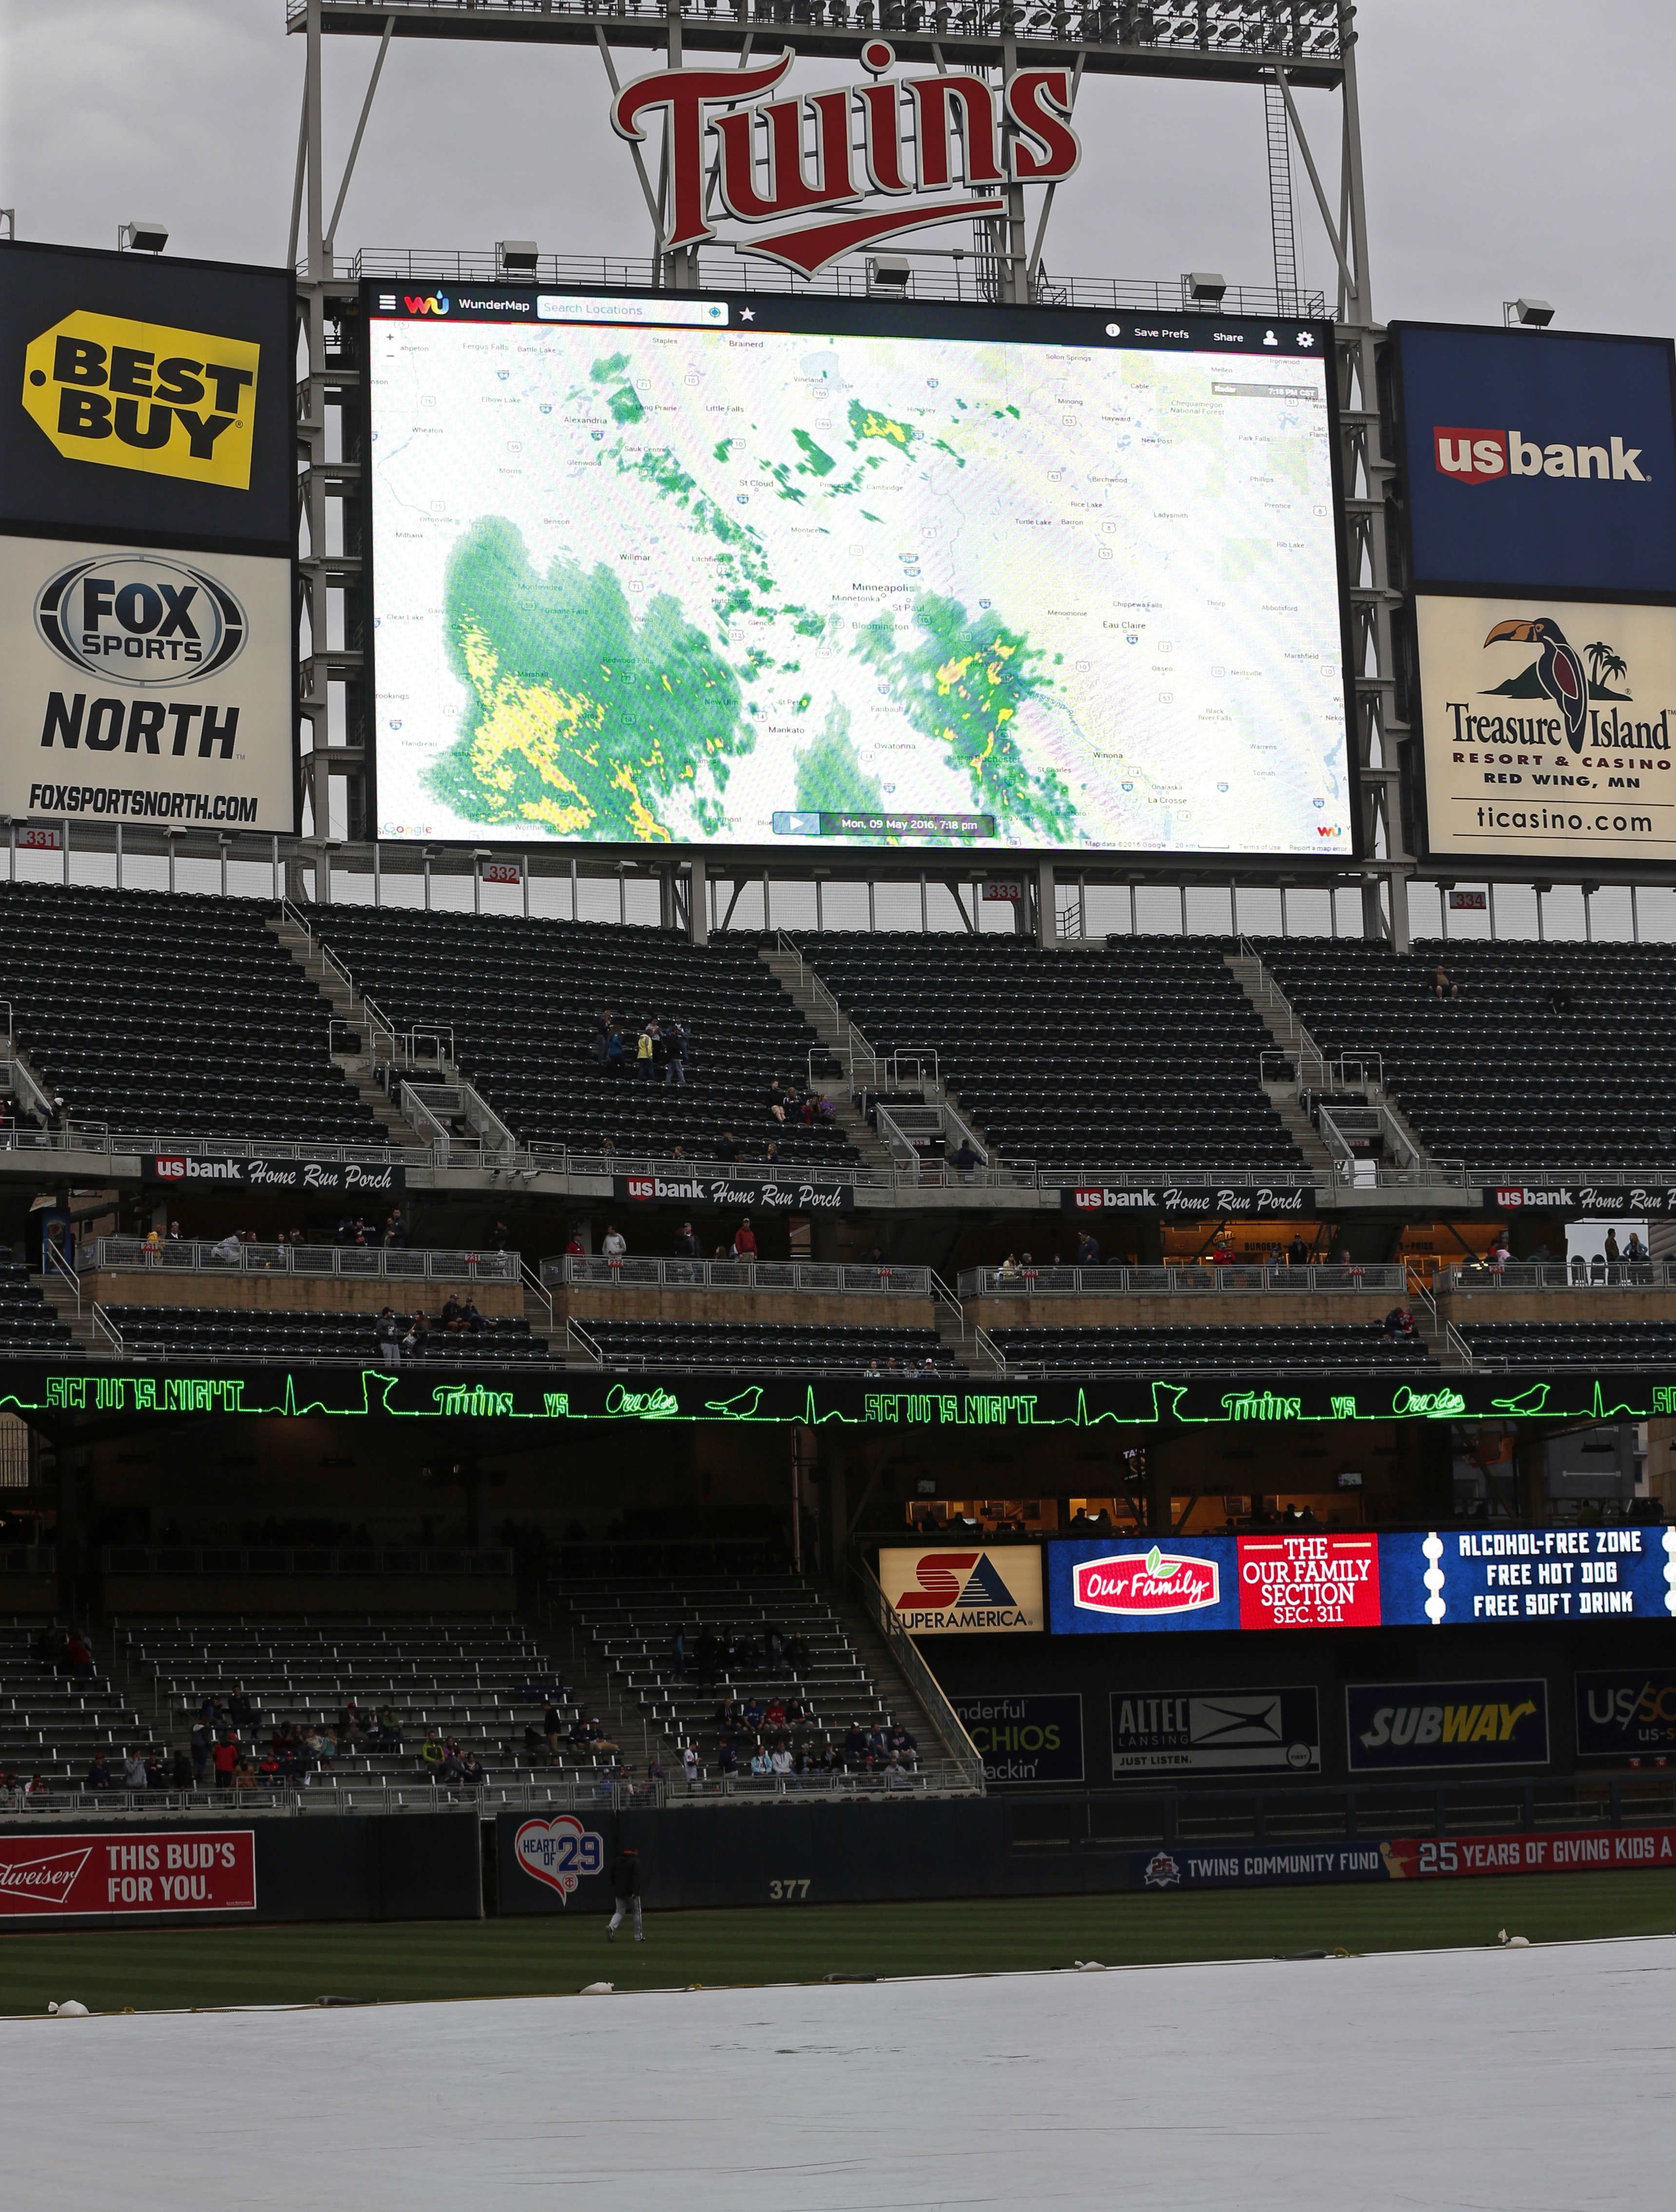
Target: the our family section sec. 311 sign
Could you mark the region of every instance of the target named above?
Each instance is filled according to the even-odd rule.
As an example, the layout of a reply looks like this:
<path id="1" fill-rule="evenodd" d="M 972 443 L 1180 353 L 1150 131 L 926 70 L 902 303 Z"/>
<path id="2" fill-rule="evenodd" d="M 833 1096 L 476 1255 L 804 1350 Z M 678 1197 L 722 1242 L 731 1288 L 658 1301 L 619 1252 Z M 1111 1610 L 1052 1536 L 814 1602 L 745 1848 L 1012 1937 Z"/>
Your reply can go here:
<path id="1" fill-rule="evenodd" d="M 1617 1618 L 1676 1619 L 1676 1528 L 1599 1528 L 1229 1536 L 1051 1542 L 1047 1550 L 1050 1627 L 1060 1634 L 1525 1622 Z"/>

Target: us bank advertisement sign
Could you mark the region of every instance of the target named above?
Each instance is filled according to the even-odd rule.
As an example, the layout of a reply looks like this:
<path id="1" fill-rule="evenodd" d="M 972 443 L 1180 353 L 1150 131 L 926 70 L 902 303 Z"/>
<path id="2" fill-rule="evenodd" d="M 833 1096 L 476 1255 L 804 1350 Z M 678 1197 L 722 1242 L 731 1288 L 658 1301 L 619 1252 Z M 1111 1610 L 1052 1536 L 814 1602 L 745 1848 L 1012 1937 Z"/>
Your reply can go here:
<path id="1" fill-rule="evenodd" d="M 1575 1677 L 1576 1749 L 1579 1759 L 1625 1761 L 1645 1758 L 1662 1760 L 1676 1754 L 1676 1667 L 1660 1667 L 1578 1672 Z"/>
<path id="2" fill-rule="evenodd" d="M 1347 1686 L 1345 1692 L 1350 1771 L 1355 1773 L 1546 1765 L 1549 1756 L 1547 1685 L 1543 1678 L 1504 1680 Z"/>
<path id="3" fill-rule="evenodd" d="M 1676 416 L 1673 410 L 1673 350 L 1668 340 L 1590 337 L 1565 333 L 1398 324 L 1393 326 L 1414 586 L 1522 590 L 1628 600 L 1676 595 Z"/>
<path id="4" fill-rule="evenodd" d="M 992 1784 L 1079 1784 L 1084 1779 L 1082 1699 L 1079 1693 L 976 1695 L 952 1699 L 953 1708 L 983 1760 L 986 1780 Z"/>
<path id="5" fill-rule="evenodd" d="M 106 535 L 133 542 L 290 554 L 295 540 L 293 276 L 286 270 L 12 243 L 0 259 L 0 526 L 71 537 Z"/>
<path id="6" fill-rule="evenodd" d="M 1672 763 L 1672 726 L 1676 719 L 1676 607 L 1559 600 L 1507 594 L 1493 597 L 1421 596 L 1415 605 L 1428 850 L 1461 857 L 1489 854 L 1588 859 L 1667 858 L 1676 849 L 1676 773 Z"/>
<path id="7" fill-rule="evenodd" d="M 292 688 L 294 652 L 289 560 L 16 535 L 0 538 L 0 647 L 8 678 L 0 696 L 0 810 L 20 818 L 42 816 L 293 832 L 295 823 Z"/>
<path id="8" fill-rule="evenodd" d="M 915 1635 L 1040 1632 L 1045 1626 L 1041 1547 L 1031 1544 L 994 1547 L 886 1547 L 880 1551 L 877 1572 L 882 1590 L 904 1630 Z"/>

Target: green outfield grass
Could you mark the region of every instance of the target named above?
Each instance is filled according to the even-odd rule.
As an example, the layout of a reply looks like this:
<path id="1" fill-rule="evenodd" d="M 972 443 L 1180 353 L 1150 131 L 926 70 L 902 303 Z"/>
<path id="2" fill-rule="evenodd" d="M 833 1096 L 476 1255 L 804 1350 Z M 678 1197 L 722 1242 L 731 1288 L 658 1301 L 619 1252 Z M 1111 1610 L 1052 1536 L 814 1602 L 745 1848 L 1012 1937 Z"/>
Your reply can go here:
<path id="1" fill-rule="evenodd" d="M 0 2012 L 32 2014 L 72 1996 L 97 2011 L 312 2001 L 325 1995 L 390 2002 L 572 1993 L 597 1978 L 626 1989 L 817 1980 L 828 1973 L 886 1976 L 1066 1968 L 1077 1959 L 1133 1965 L 1346 1948 L 1355 1953 L 1494 1944 L 1501 1927 L 1539 1942 L 1676 1933 L 1676 1871 L 1460 1880 L 1375 1888 L 1322 1887 L 1254 1891 L 647 1913 L 646 1943 L 636 1948 L 624 1930 L 608 1946 L 600 1917 L 119 1932 L 15 1929 L 0 1937 Z"/>

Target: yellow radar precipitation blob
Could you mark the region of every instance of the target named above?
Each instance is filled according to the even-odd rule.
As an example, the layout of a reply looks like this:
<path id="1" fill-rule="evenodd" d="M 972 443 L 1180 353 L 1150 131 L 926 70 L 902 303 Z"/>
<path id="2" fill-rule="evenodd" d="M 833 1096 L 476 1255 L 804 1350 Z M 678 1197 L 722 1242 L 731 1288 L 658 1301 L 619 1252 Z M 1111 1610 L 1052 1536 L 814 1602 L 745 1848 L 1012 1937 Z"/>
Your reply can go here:
<path id="1" fill-rule="evenodd" d="M 433 789 L 465 819 L 541 826 L 559 836 L 651 842 L 670 841 L 669 803 L 678 796 L 708 830 L 726 822 L 717 796 L 726 787 L 729 757 L 750 751 L 753 735 L 741 720 L 739 685 L 732 672 L 669 595 L 652 599 L 638 627 L 614 571 L 556 559 L 543 577 L 534 569 L 520 532 L 505 519 L 489 518 L 462 539 L 449 559 L 446 595 L 448 655 L 471 696 L 459 738 L 429 772 Z"/>

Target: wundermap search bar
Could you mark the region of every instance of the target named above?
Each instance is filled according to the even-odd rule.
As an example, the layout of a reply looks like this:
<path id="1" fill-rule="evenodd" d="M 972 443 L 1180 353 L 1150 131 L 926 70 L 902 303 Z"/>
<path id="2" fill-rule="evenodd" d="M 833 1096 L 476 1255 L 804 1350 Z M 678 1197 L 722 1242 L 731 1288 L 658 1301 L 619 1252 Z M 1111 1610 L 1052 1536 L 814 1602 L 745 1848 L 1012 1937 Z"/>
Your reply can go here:
<path id="1" fill-rule="evenodd" d="M 726 326 L 729 308 L 725 301 L 671 299 L 656 301 L 577 295 L 537 295 L 536 307 L 537 320 L 560 322 L 589 322 L 650 325 Z"/>

